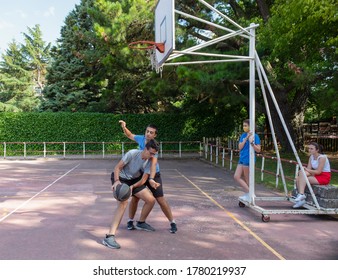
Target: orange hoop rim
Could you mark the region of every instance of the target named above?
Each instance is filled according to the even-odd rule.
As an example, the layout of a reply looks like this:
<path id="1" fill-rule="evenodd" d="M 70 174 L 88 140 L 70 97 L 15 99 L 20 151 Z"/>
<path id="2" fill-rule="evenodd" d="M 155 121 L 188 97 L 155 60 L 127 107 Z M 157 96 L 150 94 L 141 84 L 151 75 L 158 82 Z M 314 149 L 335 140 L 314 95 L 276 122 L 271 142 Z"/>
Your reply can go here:
<path id="1" fill-rule="evenodd" d="M 154 48 L 154 45 L 160 53 L 164 53 L 165 47 L 164 43 L 157 43 L 153 41 L 136 41 L 128 44 L 129 48 L 134 49 L 144 50 L 148 50 Z M 135 45 L 140 45 L 138 44 L 148 45 L 147 46 L 143 46 L 141 47 Z"/>

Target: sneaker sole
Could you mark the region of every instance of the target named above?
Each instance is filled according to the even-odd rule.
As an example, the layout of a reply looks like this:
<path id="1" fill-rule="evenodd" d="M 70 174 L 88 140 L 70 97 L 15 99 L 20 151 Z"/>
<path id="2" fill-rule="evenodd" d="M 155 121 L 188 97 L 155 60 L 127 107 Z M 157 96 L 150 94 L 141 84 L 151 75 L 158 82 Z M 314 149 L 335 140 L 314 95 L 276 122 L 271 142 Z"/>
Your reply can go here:
<path id="1" fill-rule="evenodd" d="M 136 228 L 135 227 L 129 228 L 131 227 L 127 227 L 128 230 L 135 230 Z"/>
<path id="2" fill-rule="evenodd" d="M 156 230 L 152 230 L 143 228 L 136 226 L 136 229 L 139 230 L 147 231 L 148 232 L 152 232 Z"/>
<path id="3" fill-rule="evenodd" d="M 111 246 L 106 242 L 103 240 L 102 243 L 103 245 L 109 248 L 114 249 L 119 249 L 122 247 L 118 246 L 120 247 L 115 247 Z"/>

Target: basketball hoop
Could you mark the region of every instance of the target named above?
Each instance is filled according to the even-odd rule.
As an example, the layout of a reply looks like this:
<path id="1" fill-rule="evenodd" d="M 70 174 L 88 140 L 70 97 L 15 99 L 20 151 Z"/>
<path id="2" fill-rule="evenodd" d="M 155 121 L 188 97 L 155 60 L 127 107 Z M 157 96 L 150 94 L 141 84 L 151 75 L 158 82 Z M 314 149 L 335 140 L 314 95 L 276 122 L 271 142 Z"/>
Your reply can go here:
<path id="1" fill-rule="evenodd" d="M 137 41 L 135 42 L 129 43 L 129 48 L 134 49 L 142 50 L 146 50 L 150 58 L 152 69 L 155 69 L 156 73 L 162 72 L 162 67 L 159 66 L 156 54 L 156 50 L 160 52 L 160 53 L 164 53 L 165 49 L 165 44 L 163 43 L 158 43 L 151 41 Z"/>
<path id="2" fill-rule="evenodd" d="M 158 43 L 151 41 L 137 41 L 135 42 L 129 43 L 129 48 L 142 50 L 146 50 L 151 49 L 155 47 L 160 53 L 164 53 L 165 47 L 164 43 Z"/>

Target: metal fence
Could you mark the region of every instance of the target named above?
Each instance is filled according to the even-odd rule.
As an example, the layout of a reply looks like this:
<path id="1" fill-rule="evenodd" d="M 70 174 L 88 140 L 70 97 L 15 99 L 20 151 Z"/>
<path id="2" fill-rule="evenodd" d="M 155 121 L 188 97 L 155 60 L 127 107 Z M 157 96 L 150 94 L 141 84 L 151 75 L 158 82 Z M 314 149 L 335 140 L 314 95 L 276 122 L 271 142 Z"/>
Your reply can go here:
<path id="1" fill-rule="evenodd" d="M 119 158 L 124 155 L 126 151 L 137 148 L 135 142 L 4 142 L 0 144 L 0 156 L 4 159 L 24 159 L 47 158 L 61 158 L 65 159 L 84 158 Z M 180 158 L 185 157 L 202 157 L 202 141 L 179 141 L 177 142 L 159 142 L 160 147 L 159 152 L 159 158 L 172 157 Z"/>
<path id="2" fill-rule="evenodd" d="M 229 146 L 227 147 L 217 144 L 211 144 L 205 139 L 203 146 L 204 159 L 216 165 L 220 166 L 229 170 L 234 170 L 239 157 L 239 152 L 238 148 L 231 148 L 234 144 L 233 142 L 229 142 Z M 279 166 L 278 160 L 276 156 L 272 156 L 262 153 L 256 155 L 260 159 L 256 164 L 256 169 L 260 174 L 260 180 L 263 182 L 266 174 L 270 175 L 275 177 L 275 187 L 277 188 L 279 184 L 281 176 Z M 290 174 L 284 176 L 290 188 L 291 186 L 296 187 L 295 183 L 295 179 L 297 178 L 300 168 L 297 161 L 288 159 L 281 158 L 281 162 L 284 170 L 288 170 L 287 174 Z M 338 170 L 331 169 L 332 179 L 338 180 Z M 269 166 L 270 170 L 267 166 L 266 162 L 268 159 L 270 162 Z M 304 167 L 308 163 L 303 163 Z M 272 161 L 275 164 L 271 164 Z M 270 168 L 273 165 L 273 169 Z"/>

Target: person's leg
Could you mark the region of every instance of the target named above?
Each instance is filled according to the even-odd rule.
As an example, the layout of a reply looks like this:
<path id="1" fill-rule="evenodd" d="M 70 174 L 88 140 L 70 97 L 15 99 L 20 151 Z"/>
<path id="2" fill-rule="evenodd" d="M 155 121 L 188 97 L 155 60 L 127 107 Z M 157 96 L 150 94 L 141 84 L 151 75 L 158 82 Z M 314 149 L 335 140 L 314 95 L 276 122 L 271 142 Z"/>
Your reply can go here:
<path id="1" fill-rule="evenodd" d="M 112 223 L 111 224 L 110 229 L 108 234 L 111 235 L 115 235 L 117 229 L 120 223 L 124 213 L 128 204 L 128 201 L 122 201 L 124 202 L 119 202 L 117 208 L 116 208 Z"/>
<path id="2" fill-rule="evenodd" d="M 137 209 L 139 200 L 140 199 L 134 196 L 133 195 L 129 203 L 129 218 L 127 224 L 127 229 L 130 230 L 134 230 L 135 228 L 134 223 L 134 219 Z"/>
<path id="3" fill-rule="evenodd" d="M 300 174 L 298 182 L 298 191 L 300 194 L 304 194 L 305 190 L 305 189 L 307 186 L 306 180 L 303 174 Z M 310 177 L 307 177 L 309 181 L 310 184 L 312 185 L 319 184 L 317 179 L 313 176 L 308 176 Z"/>
<path id="4" fill-rule="evenodd" d="M 162 211 L 169 221 L 169 222 L 173 222 L 173 215 L 170 207 L 168 203 L 164 197 L 164 196 L 160 197 L 157 197 L 156 200 L 160 206 Z"/>
<path id="5" fill-rule="evenodd" d="M 238 164 L 235 172 L 234 177 L 235 181 L 242 187 L 245 193 L 248 193 L 249 191 L 248 183 L 247 183 L 249 175 L 249 169 L 248 167 L 241 164 Z M 244 175 L 244 179 L 243 180 L 242 175 Z"/>
<path id="6" fill-rule="evenodd" d="M 296 203 L 294 204 L 293 208 L 299 208 L 303 206 L 306 202 L 305 188 L 307 187 L 306 179 L 302 173 L 300 173 L 298 177 L 297 187 L 298 189 L 298 194 L 295 200 Z M 308 176 L 310 177 L 307 177 L 310 184 L 312 185 L 319 184 L 318 180 L 313 176 Z"/>
<path id="7" fill-rule="evenodd" d="M 139 221 L 141 222 L 145 222 L 145 221 L 152 209 L 155 203 L 155 199 L 150 191 L 146 188 L 142 190 L 135 194 L 136 197 L 143 200 L 145 202 L 143 207 L 141 213 Z"/>
<path id="8" fill-rule="evenodd" d="M 119 202 L 114 215 L 113 220 L 110 227 L 109 232 L 103 240 L 102 243 L 106 246 L 113 249 L 120 249 L 120 245 L 116 242 L 115 237 L 116 232 L 128 204 L 128 201 L 122 201 L 124 202 Z"/>

